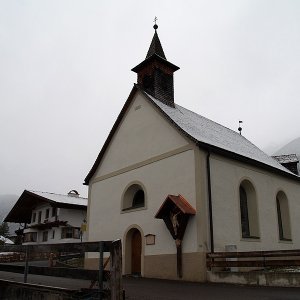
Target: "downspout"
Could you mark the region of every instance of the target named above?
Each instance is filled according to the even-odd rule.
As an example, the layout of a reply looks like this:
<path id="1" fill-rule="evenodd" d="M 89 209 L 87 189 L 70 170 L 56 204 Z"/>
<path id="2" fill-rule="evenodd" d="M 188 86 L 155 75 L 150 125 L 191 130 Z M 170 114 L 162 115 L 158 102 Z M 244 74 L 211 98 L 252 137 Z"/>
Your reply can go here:
<path id="1" fill-rule="evenodd" d="M 207 170 L 207 178 L 208 196 L 209 214 L 209 219 L 210 237 L 210 247 L 211 253 L 214 253 L 214 239 L 213 224 L 212 205 L 211 185 L 210 166 L 210 153 L 208 150 L 207 157 L 207 164 L 206 162 Z"/>

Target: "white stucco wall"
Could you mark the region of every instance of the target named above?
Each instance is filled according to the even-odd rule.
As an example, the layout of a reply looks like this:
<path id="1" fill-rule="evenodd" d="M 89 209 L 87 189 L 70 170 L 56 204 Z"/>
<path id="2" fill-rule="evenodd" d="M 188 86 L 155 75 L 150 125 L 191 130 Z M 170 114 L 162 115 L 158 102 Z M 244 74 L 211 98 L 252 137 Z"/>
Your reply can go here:
<path id="1" fill-rule="evenodd" d="M 143 231 L 143 235 L 152 234 L 156 235 L 156 244 L 145 246 L 145 255 L 164 254 L 171 254 L 176 253 L 175 243 L 162 220 L 153 218 L 168 194 L 172 194 L 176 195 L 181 194 L 186 198 L 193 207 L 196 207 L 195 190 L 194 150 L 190 150 L 127 172 L 92 184 L 91 186 L 89 208 L 89 241 L 118 239 L 123 237 L 128 227 L 134 224 L 138 225 Z M 128 212 L 121 212 L 121 205 L 122 195 L 129 184 L 139 182 L 145 187 L 146 199 L 146 209 Z M 183 242 L 183 252 L 197 252 L 196 217 L 192 217 L 189 222 Z"/>
<path id="2" fill-rule="evenodd" d="M 94 178 L 110 173 L 143 161 L 156 156 L 189 144 L 189 142 L 186 138 L 179 134 L 175 130 L 148 101 L 138 91 L 131 105 L 127 111 L 114 136 L 110 143 L 110 145 L 103 158 L 100 167 L 95 174 Z"/>
<path id="3" fill-rule="evenodd" d="M 80 209 L 73 209 L 61 208 L 60 211 L 59 216 L 59 220 L 63 220 L 68 221 L 68 225 L 70 225 L 74 227 L 80 227 L 83 222 L 84 218 L 85 220 L 87 216 L 87 214 L 86 210 Z"/>
<path id="4" fill-rule="evenodd" d="M 101 163 L 91 181 L 89 187 L 88 222 L 88 241 L 122 239 L 128 228 L 133 225 L 140 227 L 143 235 L 152 234 L 156 235 L 156 244 L 145 246 L 145 255 L 166 254 L 176 254 L 175 243 L 163 221 L 153 218 L 168 194 L 181 195 L 196 209 L 195 172 L 195 161 L 193 148 L 189 140 L 178 132 L 171 124 L 162 117 L 160 112 L 139 93 L 137 93 L 131 105 L 127 111 L 104 156 Z M 133 183 L 139 183 L 144 187 L 146 198 L 146 208 L 134 211 L 126 212 L 121 211 L 122 196 L 128 186 Z M 197 242 L 196 217 L 192 217 L 189 222 L 183 242 L 183 252 L 197 252 Z"/>
<path id="5" fill-rule="evenodd" d="M 238 162 L 220 157 L 212 154 L 211 161 L 211 173 L 212 193 L 213 211 L 214 231 L 215 251 L 225 251 L 225 245 L 237 245 L 237 251 L 268 250 L 293 249 L 299 249 L 300 245 L 299 225 L 300 205 L 300 184 L 290 179 Z M 243 179 L 249 180 L 253 185 L 256 193 L 257 201 L 259 232 L 260 240 L 246 239 L 242 239 L 241 234 L 240 207 L 239 198 L 239 186 Z M 279 191 L 283 191 L 286 195 L 288 199 L 292 236 L 292 242 L 279 240 L 276 201 L 276 195 Z"/>

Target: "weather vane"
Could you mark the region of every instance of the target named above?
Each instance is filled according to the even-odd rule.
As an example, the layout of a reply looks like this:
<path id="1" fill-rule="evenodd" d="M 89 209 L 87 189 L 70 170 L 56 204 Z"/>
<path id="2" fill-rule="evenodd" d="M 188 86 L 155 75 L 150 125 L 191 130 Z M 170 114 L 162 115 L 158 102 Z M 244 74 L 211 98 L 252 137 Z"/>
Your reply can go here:
<path id="1" fill-rule="evenodd" d="M 158 28 L 158 24 L 157 26 L 156 22 L 158 19 L 155 15 L 154 21 L 155 25 L 152 27 L 156 30 Z"/>
<path id="2" fill-rule="evenodd" d="M 242 129 L 241 125 L 243 122 L 244 121 L 239 121 L 239 125 L 238 130 L 240 133 L 241 136 Z"/>

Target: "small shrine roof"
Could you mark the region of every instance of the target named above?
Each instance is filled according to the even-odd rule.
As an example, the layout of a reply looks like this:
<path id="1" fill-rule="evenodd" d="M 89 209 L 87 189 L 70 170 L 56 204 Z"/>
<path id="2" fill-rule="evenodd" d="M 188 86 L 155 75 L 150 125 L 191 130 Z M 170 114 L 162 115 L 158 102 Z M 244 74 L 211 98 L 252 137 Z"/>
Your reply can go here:
<path id="1" fill-rule="evenodd" d="M 196 213 L 196 211 L 191 205 L 183 196 L 179 194 L 178 196 L 172 195 L 168 195 L 155 216 L 155 218 L 161 218 L 165 215 L 166 211 L 169 211 L 169 207 L 172 203 L 176 205 L 180 210 L 182 213 L 186 214 L 195 215 Z"/>

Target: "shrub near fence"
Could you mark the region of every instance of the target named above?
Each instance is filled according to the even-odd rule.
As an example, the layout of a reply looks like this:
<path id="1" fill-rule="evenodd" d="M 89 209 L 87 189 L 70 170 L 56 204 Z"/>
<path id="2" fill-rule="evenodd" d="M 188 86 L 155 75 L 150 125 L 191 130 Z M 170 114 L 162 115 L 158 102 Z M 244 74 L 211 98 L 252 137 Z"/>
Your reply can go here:
<path id="1" fill-rule="evenodd" d="M 15 262 L 19 262 L 24 261 L 25 257 L 25 254 L 23 253 L 7 253 L 3 252 L 5 253 L 0 253 L 0 263 L 6 263 Z"/>

